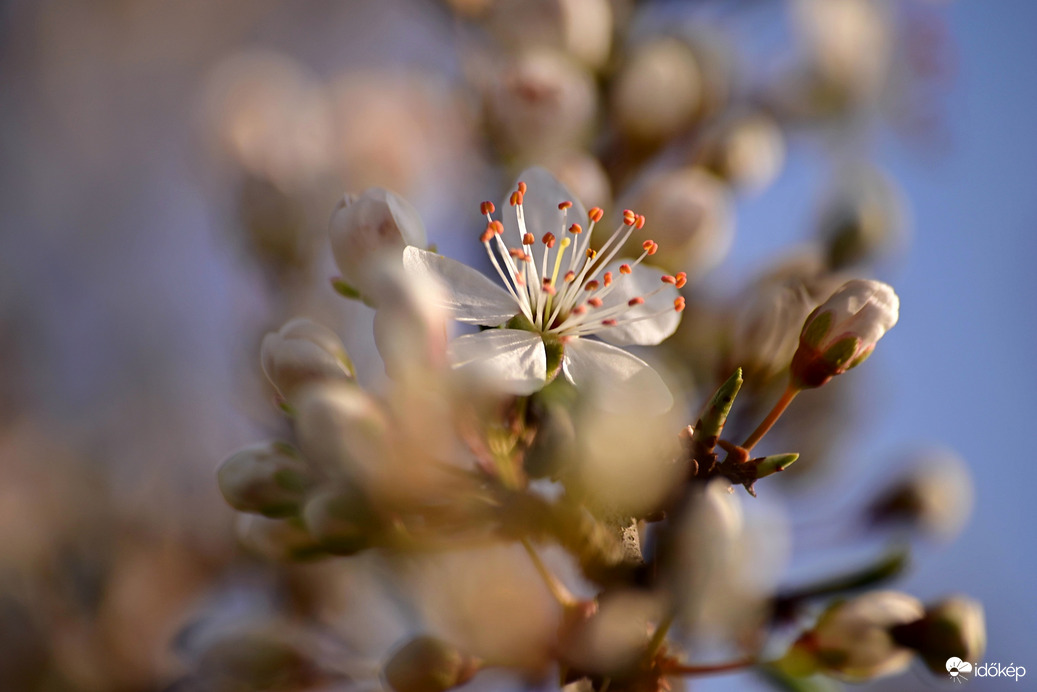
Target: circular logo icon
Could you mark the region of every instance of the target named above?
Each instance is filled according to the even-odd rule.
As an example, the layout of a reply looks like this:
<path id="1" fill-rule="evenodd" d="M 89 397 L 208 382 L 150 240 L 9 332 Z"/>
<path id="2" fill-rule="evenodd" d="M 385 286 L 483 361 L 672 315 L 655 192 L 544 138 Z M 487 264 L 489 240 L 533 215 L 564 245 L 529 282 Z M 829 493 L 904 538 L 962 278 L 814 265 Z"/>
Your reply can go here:
<path id="1" fill-rule="evenodd" d="M 950 657 L 946 663 L 946 669 L 950 677 L 956 681 L 961 682 L 969 678 L 964 674 L 972 673 L 972 664 L 957 657 Z"/>

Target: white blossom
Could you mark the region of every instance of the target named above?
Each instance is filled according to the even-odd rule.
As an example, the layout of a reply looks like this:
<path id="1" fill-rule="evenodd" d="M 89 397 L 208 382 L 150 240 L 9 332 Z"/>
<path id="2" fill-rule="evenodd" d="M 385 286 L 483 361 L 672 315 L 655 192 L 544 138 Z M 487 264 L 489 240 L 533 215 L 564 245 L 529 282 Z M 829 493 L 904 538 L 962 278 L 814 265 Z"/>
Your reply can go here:
<path id="1" fill-rule="evenodd" d="M 442 305 L 454 319 L 469 324 L 498 328 L 456 338 L 448 349 L 455 368 L 468 369 L 496 381 L 513 394 L 529 394 L 540 389 L 560 372 L 574 385 L 597 387 L 607 408 L 622 409 L 635 399 L 638 405 L 659 412 L 669 409 L 673 399 L 664 382 L 649 365 L 615 345 L 654 345 L 675 332 L 685 300 L 677 292 L 687 279 L 682 273 L 672 276 L 641 263 L 659 248 L 653 241 L 645 239 L 640 257 L 626 262 L 616 256 L 628 239 L 645 225 L 644 217 L 627 210 L 622 223 L 596 252 L 590 241 L 603 212 L 597 207 L 588 213 L 548 171 L 536 167 L 527 171 L 508 201 L 514 212 L 503 214 L 503 222 L 492 218 L 494 207 L 489 201 L 482 205 L 488 223 L 481 240 L 504 288 L 474 269 L 442 256 L 410 246 L 404 250 L 404 270 L 417 276 L 435 276 L 445 287 Z M 594 335 L 604 341 L 584 338 Z"/>

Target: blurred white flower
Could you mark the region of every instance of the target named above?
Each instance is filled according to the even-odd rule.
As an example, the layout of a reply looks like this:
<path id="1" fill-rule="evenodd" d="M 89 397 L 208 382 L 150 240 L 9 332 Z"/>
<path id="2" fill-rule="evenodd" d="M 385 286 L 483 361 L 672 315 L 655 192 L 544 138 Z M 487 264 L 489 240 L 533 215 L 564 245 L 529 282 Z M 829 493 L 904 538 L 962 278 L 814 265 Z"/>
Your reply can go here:
<path id="1" fill-rule="evenodd" d="M 897 643 L 890 632 L 892 628 L 918 621 L 924 616 L 924 608 L 918 600 L 906 594 L 892 591 L 874 591 L 832 605 L 820 617 L 814 629 L 803 634 L 778 665 L 795 674 L 806 674 L 819 670 L 853 681 L 860 681 L 900 672 L 910 664 L 914 652 Z"/>
<path id="2" fill-rule="evenodd" d="M 703 96 L 702 76 L 694 53 L 686 43 L 674 38 L 658 38 L 636 48 L 617 76 L 611 102 L 612 112 L 622 130 L 633 138 L 653 142 L 660 142 L 676 135 L 692 124 L 701 107 Z"/>
<path id="3" fill-rule="evenodd" d="M 510 198 L 515 214 L 505 216 L 505 223 L 492 220 L 493 204 L 482 204 L 489 224 L 481 239 L 505 287 L 498 286 L 472 267 L 411 246 L 403 252 L 406 272 L 438 279 L 448 291 L 442 306 L 459 322 L 501 328 L 463 336 L 450 343 L 450 354 L 456 368 L 470 368 L 496 381 L 513 394 L 529 394 L 540 389 L 560 371 L 576 386 L 595 381 L 607 404 L 623 407 L 632 398 L 655 411 L 668 410 L 673 399 L 663 380 L 645 362 L 614 346 L 584 338 L 593 335 L 617 345 L 655 345 L 675 332 L 685 300 L 676 291 L 686 281 L 684 275 L 671 276 L 641 263 L 659 247 L 651 240 L 644 241 L 642 255 L 632 262 L 612 261 L 627 239 L 644 225 L 644 218 L 627 210 L 622 224 L 597 252 L 590 247 L 591 236 L 603 213 L 597 207 L 588 214 L 545 169 L 533 168 L 521 174 L 524 180 Z M 514 238 L 515 246 L 506 245 L 503 235 Z M 586 231 L 579 225 L 585 218 L 590 221 Z M 538 240 L 531 231 L 544 232 Z"/>

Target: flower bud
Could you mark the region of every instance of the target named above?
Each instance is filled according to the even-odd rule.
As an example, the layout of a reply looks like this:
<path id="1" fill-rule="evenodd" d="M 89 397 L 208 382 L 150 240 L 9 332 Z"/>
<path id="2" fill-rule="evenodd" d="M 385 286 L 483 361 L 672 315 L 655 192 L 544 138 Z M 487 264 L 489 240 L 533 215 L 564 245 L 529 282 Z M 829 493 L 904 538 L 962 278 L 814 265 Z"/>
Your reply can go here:
<path id="1" fill-rule="evenodd" d="M 393 653 L 385 665 L 383 673 L 387 684 L 396 692 L 444 692 L 464 684 L 478 672 L 482 665 L 479 659 L 465 654 L 453 646 L 428 635 L 414 638 Z"/>
<path id="2" fill-rule="evenodd" d="M 825 248 L 827 264 L 832 271 L 874 260 L 897 244 L 906 233 L 905 204 L 899 191 L 891 180 L 876 169 L 865 168 L 845 173 L 822 207 L 819 224 L 819 232 Z"/>
<path id="3" fill-rule="evenodd" d="M 515 57 L 491 84 L 486 97 L 486 110 L 490 126 L 506 149 L 526 159 L 546 158 L 554 151 L 570 147 L 586 138 L 597 109 L 597 97 L 591 75 L 564 55 L 547 49 L 529 50 Z"/>
<path id="4" fill-rule="evenodd" d="M 894 628 L 893 635 L 897 642 L 917 651 L 933 673 L 940 676 L 944 675 L 947 661 L 953 657 L 971 662 L 980 660 L 986 648 L 985 618 L 982 605 L 975 600 L 962 596 L 952 596 L 928 608 L 923 619 Z"/>
<path id="5" fill-rule="evenodd" d="M 297 432 L 300 446 L 307 458 L 328 474 L 356 481 L 362 485 L 373 477 L 389 455 L 390 420 L 378 401 L 357 386 L 339 383 L 322 383 L 309 386 L 299 393 L 297 407 Z"/>
<path id="6" fill-rule="evenodd" d="M 352 555 L 370 546 L 372 537 L 379 527 L 376 515 L 368 500 L 360 490 L 354 486 L 345 486 L 323 490 L 308 500 L 303 511 L 303 520 L 311 535 L 319 541 L 328 552 L 339 555 Z"/>
<path id="7" fill-rule="evenodd" d="M 239 515 L 236 528 L 239 540 L 249 550 L 269 560 L 282 561 L 303 560 L 312 558 L 323 554 L 323 549 L 297 518 L 276 519 L 250 514 Z"/>
<path id="8" fill-rule="evenodd" d="M 549 48 L 563 51 L 590 69 L 600 68 L 606 61 L 611 51 L 613 15 L 610 0 L 495 0 L 489 10 L 487 20 L 488 29 L 498 42 L 508 48 L 509 52 L 516 53 L 533 48 Z"/>
<path id="9" fill-rule="evenodd" d="M 800 335 L 800 343 L 792 361 L 791 370 L 793 382 L 799 387 L 810 388 L 824 385 L 831 377 L 841 374 L 863 362 L 872 352 L 877 341 L 898 321 L 899 299 L 889 285 L 878 281 L 856 279 L 847 282 L 808 316 Z"/>
<path id="10" fill-rule="evenodd" d="M 375 297 L 371 284 L 385 257 L 400 264 L 403 248 L 408 245 L 423 247 L 427 245 L 426 229 L 416 210 L 401 196 L 381 188 L 369 188 L 359 196 L 347 195 L 341 199 L 331 217 L 329 231 L 334 258 L 344 281 L 357 289 L 367 298 Z"/>
<path id="11" fill-rule="evenodd" d="M 785 150 L 783 134 L 777 124 L 770 118 L 761 114 L 753 113 L 727 118 L 710 133 L 701 156 L 701 164 L 736 187 L 752 190 L 761 190 L 770 184 L 777 176 L 783 164 Z"/>
<path id="12" fill-rule="evenodd" d="M 713 175 L 701 169 L 684 168 L 654 175 L 645 180 L 631 205 L 645 215 L 647 222 L 646 228 L 659 246 L 659 251 L 651 258 L 652 264 L 676 271 L 685 271 L 690 279 L 700 277 L 721 262 L 732 245 L 734 231 L 732 198 L 726 186 Z M 641 253 L 641 240 L 637 238 L 636 253 Z"/>
<path id="13" fill-rule="evenodd" d="M 694 53 L 686 43 L 674 38 L 659 38 L 639 46 L 617 75 L 611 101 L 611 108 L 620 128 L 633 139 L 651 143 L 660 143 L 680 133 L 692 125 L 702 103 L 702 76 Z"/>
<path id="14" fill-rule="evenodd" d="M 314 381 L 336 379 L 349 379 L 355 376 L 354 367 L 339 338 L 331 329 L 300 316 L 289 321 L 279 331 L 268 333 L 263 339 L 261 347 L 261 361 L 263 370 L 268 380 L 282 396 L 289 398 L 303 384 Z"/>
<path id="15" fill-rule="evenodd" d="M 586 152 L 578 150 L 569 150 L 544 161 L 544 165 L 576 199 L 591 202 L 598 206 L 607 208 L 612 197 L 611 186 L 608 176 L 599 160 Z"/>
<path id="16" fill-rule="evenodd" d="M 227 503 L 239 511 L 262 514 L 270 517 L 289 516 L 297 511 L 304 494 L 314 481 L 312 474 L 304 462 L 288 447 L 280 443 L 265 443 L 240 450 L 222 462 L 217 471 L 219 487 Z"/>
<path id="17" fill-rule="evenodd" d="M 861 681 L 900 672 L 910 664 L 912 652 L 898 643 L 891 633 L 892 628 L 919 620 L 925 614 L 922 604 L 913 597 L 893 591 L 874 591 L 830 606 L 820 617 L 814 628 L 800 637 L 777 665 L 790 675 L 801 676 L 822 672 L 853 681 Z"/>
<path id="18" fill-rule="evenodd" d="M 906 473 L 871 502 L 867 512 L 869 521 L 875 525 L 899 525 L 919 529 L 932 536 L 949 539 L 958 533 L 969 517 L 973 503 L 973 487 L 969 472 L 964 461 L 951 451 L 935 450 L 923 454 Z"/>

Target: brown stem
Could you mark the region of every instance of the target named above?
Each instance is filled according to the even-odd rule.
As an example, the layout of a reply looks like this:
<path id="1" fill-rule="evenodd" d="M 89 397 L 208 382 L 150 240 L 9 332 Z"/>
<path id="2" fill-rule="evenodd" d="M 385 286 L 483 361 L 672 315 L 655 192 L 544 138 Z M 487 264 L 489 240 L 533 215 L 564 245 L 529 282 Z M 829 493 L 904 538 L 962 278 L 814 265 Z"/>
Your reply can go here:
<path id="1" fill-rule="evenodd" d="M 748 452 L 756 445 L 773 426 L 801 390 L 801 389 L 790 383 L 778 401 L 771 410 L 766 417 L 741 446 Z"/>
<path id="2" fill-rule="evenodd" d="M 685 675 L 689 676 L 719 674 L 734 672 L 757 665 L 760 662 L 755 658 L 748 658 L 721 664 L 707 665 L 686 665 L 678 664 L 666 665 L 663 670 L 668 675 Z"/>

